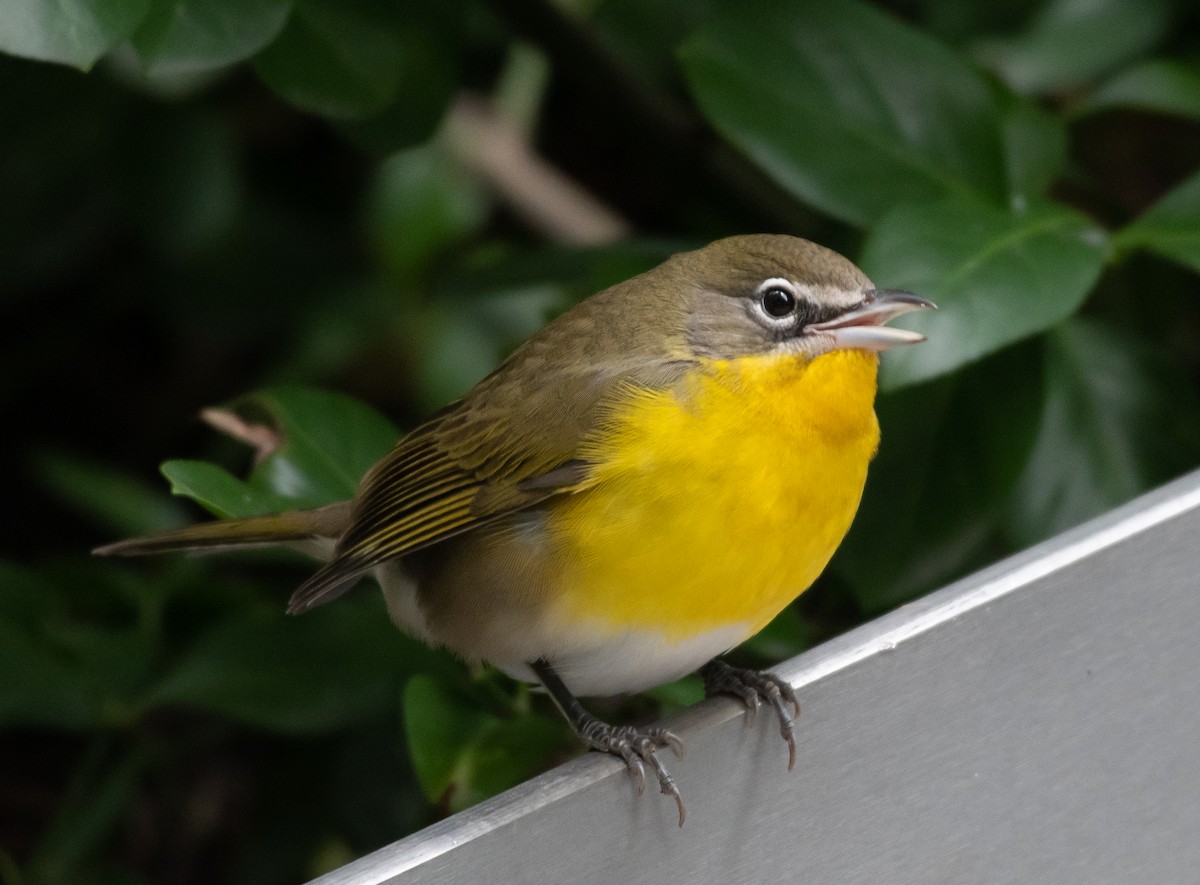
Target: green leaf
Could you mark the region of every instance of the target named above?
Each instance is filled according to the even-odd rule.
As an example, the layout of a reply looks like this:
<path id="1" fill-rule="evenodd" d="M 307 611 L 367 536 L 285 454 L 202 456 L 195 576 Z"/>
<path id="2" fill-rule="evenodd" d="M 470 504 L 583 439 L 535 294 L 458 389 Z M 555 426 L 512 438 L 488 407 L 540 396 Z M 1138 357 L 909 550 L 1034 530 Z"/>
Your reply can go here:
<path id="1" fill-rule="evenodd" d="M 451 811 L 461 810 L 513 786 L 546 768 L 553 756 L 564 749 L 566 731 L 561 723 L 532 713 L 519 713 L 503 719 L 484 711 L 465 698 L 457 697 L 435 679 L 428 676 L 414 676 L 404 690 L 404 723 L 415 769 L 423 790 L 431 802 L 447 804 Z"/>
<path id="2" fill-rule="evenodd" d="M 360 2 L 340 11 L 336 5 L 310 0 L 298 0 L 292 15 L 279 38 L 255 59 L 255 68 L 260 77 L 287 101 L 303 110 L 336 119 L 360 119 L 379 113 L 391 102 L 398 82 L 402 44 L 394 34 L 380 28 L 377 20 Z"/>
<path id="3" fill-rule="evenodd" d="M 32 632 L 0 618 L 0 673 L 9 674 L 0 684 L 0 722 L 10 727 L 21 725 L 47 726 L 63 728 L 84 728 L 95 724 L 95 710 L 87 701 L 81 689 L 78 668 Z"/>
<path id="4" fill-rule="evenodd" d="M 1166 113 L 1193 119 L 1200 119 L 1200 66 L 1171 60 L 1152 60 L 1137 65 L 1116 75 L 1102 85 L 1081 104 L 1077 114 L 1093 113 L 1113 108 L 1129 108 Z"/>
<path id="5" fill-rule="evenodd" d="M 459 3 L 395 3 L 390 0 L 295 0 L 294 10 L 279 38 L 255 58 L 255 68 L 261 78 L 286 100 L 301 109 L 340 121 L 363 121 L 377 116 L 393 105 L 396 117 L 379 123 L 385 129 L 404 125 L 406 115 L 420 117 L 422 124 L 410 126 L 409 139 L 429 131 L 456 84 L 457 50 L 446 23 Z"/>
<path id="6" fill-rule="evenodd" d="M 1006 169 L 1002 153 L 1001 116 L 994 90 L 979 72 L 946 47 L 881 10 L 859 3 L 757 2 L 725 5 L 680 49 L 686 73 L 702 111 L 718 130 L 792 193 L 837 218 L 862 226 L 897 204 L 931 200 L 949 194 L 973 194 L 1003 205 L 1006 194 Z"/>
<path id="7" fill-rule="evenodd" d="M 1101 272 L 1106 254 L 1104 233 L 1076 211 L 1050 204 L 1035 204 L 1027 212 L 1009 213 L 977 203 L 951 199 L 930 204 L 899 207 L 884 217 L 869 236 L 859 263 L 879 286 L 910 289 L 934 300 L 940 309 L 906 318 L 905 325 L 927 334 L 928 342 L 884 354 L 880 384 L 889 390 L 948 373 L 1001 348 L 1056 325 L 1079 308 Z"/>
<path id="8" fill-rule="evenodd" d="M 242 402 L 248 407 L 259 406 L 283 436 L 283 445 L 256 469 L 253 478 L 286 496 L 318 505 L 352 497 L 365 473 L 394 446 L 400 434 L 392 423 L 365 404 L 345 395 L 304 388 L 286 387 L 269 389 L 246 397 Z"/>
<path id="9" fill-rule="evenodd" d="M 284 387 L 266 390 L 242 398 L 234 406 L 251 420 L 270 425 L 279 435 L 282 443 L 253 470 L 248 481 L 241 481 L 222 468 L 205 462 L 178 460 L 164 463 L 161 470 L 172 484 L 172 493 L 191 498 L 220 517 L 245 516 L 304 507 L 315 507 L 352 497 L 362 476 L 392 448 L 399 434 L 391 423 L 364 404 L 343 395 L 309 389 Z"/>
<path id="10" fill-rule="evenodd" d="M 641 74 L 660 82 L 675 85 L 679 72 L 673 56 L 674 49 L 697 27 L 711 16 L 718 0 L 693 0 L 684 4 L 674 0 L 602 0 L 594 5 L 588 22 L 615 51 Z"/>
<path id="11" fill-rule="evenodd" d="M 189 76 L 209 72 L 249 58 L 273 40 L 282 30 L 291 9 L 291 0 L 174 0 L 156 4 L 131 39 L 146 73 L 151 78 Z"/>
<path id="12" fill-rule="evenodd" d="M 655 686 L 638 694 L 655 699 L 660 703 L 659 719 L 668 716 L 701 702 L 705 696 L 702 678 L 697 674 L 690 674 L 675 681 Z"/>
<path id="13" fill-rule="evenodd" d="M 149 764 L 143 751 L 136 749 L 112 763 L 108 759 L 103 740 L 95 739 L 73 774 L 72 782 L 53 818 L 42 835 L 27 865 L 28 880 L 47 883 L 89 881 L 85 871 L 100 845 L 111 837 L 129 811 Z M 126 882 L 137 882 L 131 877 Z"/>
<path id="14" fill-rule="evenodd" d="M 520 290 L 498 291 L 483 297 L 475 296 L 470 310 L 463 310 L 458 302 L 442 299 L 432 302 L 424 315 L 421 340 L 418 346 L 421 356 L 417 379 L 423 402 L 431 410 L 463 394 L 499 364 L 508 353 L 545 323 L 549 317 L 568 305 L 560 289 L 551 285 Z"/>
<path id="15" fill-rule="evenodd" d="M 215 515 L 222 518 L 239 517 L 279 512 L 299 506 L 296 502 L 267 488 L 258 488 L 234 476 L 222 467 L 207 462 L 179 459 L 164 462 L 159 469 L 170 483 L 172 494 L 192 499 Z"/>
<path id="16" fill-rule="evenodd" d="M 439 802 L 460 775 L 458 771 L 461 758 L 467 750 L 495 720 L 482 709 L 453 701 L 444 687 L 431 677 L 414 676 L 405 686 L 403 703 L 406 732 L 415 770 L 424 792 L 431 802 Z"/>
<path id="17" fill-rule="evenodd" d="M 406 27 L 402 33 L 403 51 L 399 58 L 400 67 L 391 101 L 380 113 L 364 118 L 344 121 L 337 126 L 341 134 L 362 149 L 381 155 L 426 142 L 435 132 L 459 86 L 459 50 L 456 36 L 430 30 Z"/>
<path id="18" fill-rule="evenodd" d="M 1114 246 L 1119 249 L 1143 248 L 1179 262 L 1200 272 L 1200 171 L 1178 185 L 1138 218 L 1114 236 Z"/>
<path id="19" fill-rule="evenodd" d="M 1024 93 L 1041 93 L 1072 88 L 1137 56 L 1161 40 L 1171 21 L 1172 0 L 1052 0 L 1041 8 L 1024 32 L 1013 38 L 986 41 L 979 46 L 977 54 L 1017 90 Z"/>
<path id="20" fill-rule="evenodd" d="M 376 249 L 399 286 L 410 285 L 427 273 L 448 248 L 464 239 L 485 221 L 490 207 L 482 186 L 463 173 L 449 156 L 436 146 L 425 146 L 397 153 L 381 165 L 372 195 L 368 223 Z"/>
<path id="21" fill-rule="evenodd" d="M 1007 96 L 1001 131 L 1003 141 L 1010 206 L 1016 211 L 1024 211 L 1029 204 L 1042 198 L 1050 185 L 1057 179 L 1066 165 L 1067 151 L 1067 131 L 1065 121 L 1059 116 L 1046 112 L 1033 103 L 1013 96 Z"/>
<path id="22" fill-rule="evenodd" d="M 0 586 L 5 589 L 0 595 L 0 620 L 18 624 L 23 628 L 32 627 L 51 618 L 59 606 L 56 588 L 48 576 L 31 568 L 0 559 Z"/>
<path id="23" fill-rule="evenodd" d="M 768 665 L 773 665 L 798 654 L 813 644 L 812 639 L 813 629 L 804 620 L 795 606 L 788 606 L 761 631 L 739 646 L 739 651 L 752 654 Z"/>
<path id="24" fill-rule="evenodd" d="M 75 455 L 59 452 L 45 452 L 37 460 L 37 470 L 42 482 L 73 509 L 92 518 L 97 524 L 117 535 L 132 536 L 183 524 L 185 515 L 182 505 L 167 498 L 160 486 Z"/>
<path id="25" fill-rule="evenodd" d="M 7 0 L 0 12 L 0 51 L 27 58 L 62 63 L 88 71 L 98 58 L 129 36 L 150 9 L 150 0 L 21 0 Z"/>
<path id="26" fill-rule="evenodd" d="M 882 434 L 879 454 L 871 466 L 864 497 L 850 532 L 837 553 L 831 567 L 848 583 L 855 598 L 867 613 L 880 612 L 937 587 L 995 559 L 1001 515 L 1032 447 L 1042 395 L 1040 346 L 1031 342 L 1007 349 L 950 377 L 882 396 L 877 405 Z"/>
<path id="27" fill-rule="evenodd" d="M 136 621 L 130 605 L 112 598 L 94 570 L 87 573 L 86 595 L 73 596 L 68 589 L 81 582 L 62 585 L 31 569 L 0 563 L 0 656 L 0 674 L 21 674 L 0 680 L 0 725 L 85 729 L 123 724 L 131 714 L 135 699 L 154 671 L 156 653 L 155 636 Z"/>
<path id="28" fill-rule="evenodd" d="M 1200 463 L 1200 400 L 1193 385 L 1168 363 L 1159 349 L 1118 330 L 1089 320 L 1075 319 L 1055 330 L 1045 338 L 1046 393 L 1034 448 L 1015 492 L 1005 525 L 1009 533 L 1021 546 L 1035 543 L 1122 503 Z"/>
<path id="29" fill-rule="evenodd" d="M 441 669 L 454 664 L 450 659 L 401 634 L 392 626 L 377 599 L 362 595 L 293 619 L 280 614 L 248 615 L 222 624 L 198 639 L 147 699 L 154 704 L 185 704 L 215 712 L 247 724 L 280 733 L 324 732 L 377 717 L 397 704 L 404 674 L 418 669 Z"/>
<path id="30" fill-rule="evenodd" d="M 81 702 L 78 711 L 86 716 L 89 727 L 127 725 L 135 716 L 138 697 L 155 673 L 158 655 L 157 637 L 140 625 L 75 624 L 64 618 L 62 622 L 51 626 L 46 632 L 50 646 L 75 668 L 74 683 Z M 41 697 L 38 703 L 51 722 L 63 714 L 61 710 L 51 710 L 49 697 Z"/>

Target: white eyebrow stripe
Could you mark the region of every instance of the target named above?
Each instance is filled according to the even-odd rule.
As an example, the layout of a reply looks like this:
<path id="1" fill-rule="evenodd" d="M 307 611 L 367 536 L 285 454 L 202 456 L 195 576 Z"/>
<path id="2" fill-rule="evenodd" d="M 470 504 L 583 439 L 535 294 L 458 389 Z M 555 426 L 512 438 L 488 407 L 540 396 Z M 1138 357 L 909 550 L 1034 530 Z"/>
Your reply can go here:
<path id="1" fill-rule="evenodd" d="M 799 286 L 794 282 L 784 278 L 773 277 L 767 279 L 760 284 L 756 291 L 761 293 L 773 287 L 778 287 L 785 288 L 794 294 L 799 290 Z"/>
<path id="2" fill-rule="evenodd" d="M 847 308 L 860 304 L 864 294 L 862 290 L 848 290 L 827 285 L 823 285 L 815 288 L 807 287 L 800 290 L 805 294 L 821 303 Z"/>

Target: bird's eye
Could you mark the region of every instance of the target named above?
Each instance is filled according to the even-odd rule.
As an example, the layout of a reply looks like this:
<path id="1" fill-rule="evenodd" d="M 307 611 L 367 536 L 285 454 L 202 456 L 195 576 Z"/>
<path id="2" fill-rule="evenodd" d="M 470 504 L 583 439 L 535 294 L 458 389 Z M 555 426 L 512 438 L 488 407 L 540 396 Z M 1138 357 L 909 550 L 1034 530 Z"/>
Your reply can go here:
<path id="1" fill-rule="evenodd" d="M 778 286 L 771 286 L 760 293 L 760 303 L 764 312 L 770 317 L 777 319 L 781 319 L 790 315 L 796 310 L 797 302 L 795 295 L 790 291 Z"/>

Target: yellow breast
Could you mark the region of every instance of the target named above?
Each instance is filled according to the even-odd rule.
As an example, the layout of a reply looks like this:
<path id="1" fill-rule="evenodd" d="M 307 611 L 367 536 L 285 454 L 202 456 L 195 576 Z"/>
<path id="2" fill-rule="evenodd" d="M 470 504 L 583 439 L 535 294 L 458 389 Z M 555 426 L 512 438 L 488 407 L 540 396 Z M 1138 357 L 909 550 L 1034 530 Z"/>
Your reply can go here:
<path id="1" fill-rule="evenodd" d="M 743 623 L 745 637 L 754 634 L 817 578 L 843 537 L 858 507 L 869 461 L 878 444 L 878 424 L 873 410 L 877 361 L 874 355 L 856 351 L 836 351 L 810 362 L 798 357 L 753 357 L 704 363 L 675 391 L 629 390 L 581 454 L 597 466 L 586 489 L 554 506 L 548 527 L 563 557 L 557 594 L 559 616 L 611 632 L 649 627 L 669 639 L 681 640 L 705 630 Z"/>

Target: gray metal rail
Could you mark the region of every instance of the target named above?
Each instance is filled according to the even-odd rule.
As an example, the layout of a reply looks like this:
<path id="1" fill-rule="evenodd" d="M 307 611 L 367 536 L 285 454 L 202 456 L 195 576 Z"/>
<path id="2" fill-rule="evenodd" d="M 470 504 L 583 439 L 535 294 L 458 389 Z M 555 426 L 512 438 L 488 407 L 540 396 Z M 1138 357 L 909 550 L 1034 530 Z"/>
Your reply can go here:
<path id="1" fill-rule="evenodd" d="M 688 804 L 688 823 L 679 830 L 673 803 L 650 788 L 638 799 L 620 762 L 597 754 L 588 755 L 315 880 L 322 885 L 382 885 L 386 883 L 891 883 L 1200 883 L 1200 473 L 1196 473 L 802 655 L 777 668 L 796 686 L 803 705 L 796 771 L 787 774 L 785 747 L 768 715 L 748 729 L 737 701 L 707 700 L 669 723 L 687 742 L 687 757 L 669 762 Z"/>

